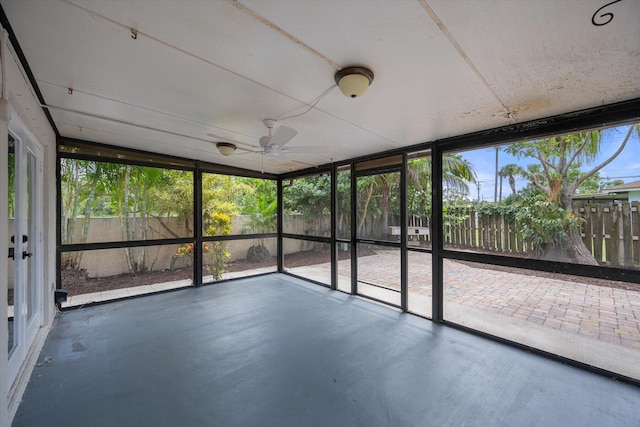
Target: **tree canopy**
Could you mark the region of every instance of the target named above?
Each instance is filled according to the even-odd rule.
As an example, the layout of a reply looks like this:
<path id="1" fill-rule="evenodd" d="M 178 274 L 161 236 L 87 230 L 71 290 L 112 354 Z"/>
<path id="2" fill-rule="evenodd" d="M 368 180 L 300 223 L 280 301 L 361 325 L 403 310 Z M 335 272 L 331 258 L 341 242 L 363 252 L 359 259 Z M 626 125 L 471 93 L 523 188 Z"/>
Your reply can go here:
<path id="1" fill-rule="evenodd" d="M 636 126 L 630 125 L 625 136 L 615 152 L 605 159 L 593 164 L 599 158 L 603 133 L 602 129 L 586 132 L 579 132 L 531 141 L 516 142 L 505 148 L 506 152 L 518 158 L 532 158 L 538 160 L 541 169 L 531 170 L 523 170 L 524 174 L 529 178 L 533 186 L 541 189 L 545 192 L 548 201 L 556 203 L 564 209 L 572 210 L 573 204 L 573 197 L 581 185 L 614 160 L 623 150 Z M 586 171 L 580 172 L 582 165 L 591 167 Z"/>

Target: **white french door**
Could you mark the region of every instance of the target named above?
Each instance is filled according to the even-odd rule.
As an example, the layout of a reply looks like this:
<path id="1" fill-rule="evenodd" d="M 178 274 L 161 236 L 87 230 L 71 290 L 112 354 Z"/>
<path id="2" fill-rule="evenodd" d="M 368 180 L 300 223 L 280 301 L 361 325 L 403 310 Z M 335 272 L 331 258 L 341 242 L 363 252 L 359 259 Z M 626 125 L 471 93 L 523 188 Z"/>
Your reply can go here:
<path id="1" fill-rule="evenodd" d="M 41 225 L 43 220 L 42 215 L 42 151 L 35 139 L 18 119 L 13 117 L 9 124 L 8 164 L 9 222 L 9 254 L 7 277 L 9 286 L 8 298 L 9 306 L 8 318 L 9 322 L 8 363 L 9 385 L 13 382 L 42 323 L 42 263 L 41 244 L 42 240 Z"/>

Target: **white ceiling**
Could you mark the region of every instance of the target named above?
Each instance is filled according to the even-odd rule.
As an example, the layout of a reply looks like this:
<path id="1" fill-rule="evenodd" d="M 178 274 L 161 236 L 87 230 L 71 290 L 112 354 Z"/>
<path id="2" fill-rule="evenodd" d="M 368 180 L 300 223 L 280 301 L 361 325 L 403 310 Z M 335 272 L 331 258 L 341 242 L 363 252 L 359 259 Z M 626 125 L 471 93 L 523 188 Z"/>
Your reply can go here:
<path id="1" fill-rule="evenodd" d="M 192 0 L 2 0 L 2 4 L 60 133 L 65 136 L 275 173 L 280 173 L 456 135 L 640 97 L 640 1 L 626 0 L 604 7 L 610 0 L 515 1 L 511 0 L 458 1 L 446 0 L 287 0 L 196 1 Z M 257 138 L 267 133 L 261 120 L 303 113 L 333 84 L 335 71 L 350 65 L 368 66 L 376 77 L 363 98 L 347 99 L 335 87 L 307 113 L 281 122 L 299 131 L 288 147 L 326 146 L 322 154 L 296 154 L 287 159 L 251 154 L 220 156 L 213 141 L 237 141 L 239 147 L 258 146 Z M 137 30 L 137 39 L 132 38 L 131 29 Z"/>

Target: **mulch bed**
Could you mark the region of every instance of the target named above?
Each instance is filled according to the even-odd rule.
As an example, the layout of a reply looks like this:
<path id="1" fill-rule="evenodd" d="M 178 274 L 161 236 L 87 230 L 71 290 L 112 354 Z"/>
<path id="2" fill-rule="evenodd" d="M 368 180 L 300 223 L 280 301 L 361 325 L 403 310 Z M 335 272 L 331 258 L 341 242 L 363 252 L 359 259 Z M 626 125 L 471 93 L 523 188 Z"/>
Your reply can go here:
<path id="1" fill-rule="evenodd" d="M 529 270 L 496 265 L 478 263 L 455 260 L 455 262 L 474 268 L 479 268 L 488 270 L 518 274 L 523 274 L 543 278 L 553 279 L 575 283 L 600 286 L 617 289 L 621 289 L 635 291 L 640 291 L 640 284 L 627 282 L 623 282 L 597 278 L 590 277 L 576 276 L 558 273 L 554 273 L 535 270 Z"/>
<path id="2" fill-rule="evenodd" d="M 621 289 L 635 291 L 640 291 L 640 284 L 636 283 L 625 282 L 589 277 L 577 276 L 559 273 L 554 273 L 536 270 L 529 270 L 504 266 L 470 262 L 459 260 L 455 260 L 455 262 L 474 268 L 517 274 L 523 274 L 543 278 L 553 279 L 570 282 L 590 285 L 601 286 L 617 289 Z M 508 256 L 519 258 L 528 258 L 528 254 L 514 253 L 509 253 Z M 483 253 L 493 255 L 497 252 L 477 249 L 472 252 L 479 253 Z"/>
<path id="3" fill-rule="evenodd" d="M 88 278 L 85 271 L 73 269 L 67 269 L 63 271 L 63 289 L 67 290 L 69 295 L 75 295 L 147 285 L 187 279 L 191 278 L 193 271 L 191 267 L 176 269 L 134 274 L 127 273 L 114 276 L 93 278 Z M 307 251 L 286 255 L 286 265 L 290 268 L 324 263 L 328 261 L 330 256 L 329 252 L 319 251 Z M 234 272 L 276 266 L 276 257 L 274 256 L 262 262 L 249 262 L 245 260 L 238 260 L 228 263 L 225 269 L 226 272 Z M 349 259 L 349 253 L 340 251 L 339 259 Z"/>
<path id="4" fill-rule="evenodd" d="M 86 272 L 75 270 L 68 270 L 63 272 L 63 288 L 73 295 L 154 284 L 187 279 L 191 278 L 192 268 L 177 269 L 152 272 L 141 274 L 123 274 L 115 276 L 96 278 L 86 278 Z M 524 274 L 539 277 L 627 290 L 640 291 L 640 284 L 585 277 L 531 270 L 526 270 L 509 267 L 469 262 L 456 260 L 456 262 L 472 267 L 516 274 Z M 306 251 L 286 255 L 286 267 L 291 268 L 326 263 L 329 259 L 329 253 L 325 251 Z M 271 257 L 263 262 L 254 263 L 243 260 L 239 260 L 228 263 L 226 267 L 226 272 L 235 272 L 267 267 L 276 266 L 276 257 Z M 376 254 L 373 250 L 362 246 L 358 256 L 366 256 Z M 339 260 L 349 259 L 351 253 L 339 251 L 338 256 Z"/>

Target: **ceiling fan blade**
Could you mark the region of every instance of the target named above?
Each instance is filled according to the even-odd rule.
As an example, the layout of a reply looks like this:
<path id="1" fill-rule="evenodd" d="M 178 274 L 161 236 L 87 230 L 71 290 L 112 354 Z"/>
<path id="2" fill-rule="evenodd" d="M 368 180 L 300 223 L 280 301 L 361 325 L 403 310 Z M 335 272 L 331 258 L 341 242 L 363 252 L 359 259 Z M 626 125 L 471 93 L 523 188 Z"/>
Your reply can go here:
<path id="1" fill-rule="evenodd" d="M 252 154 L 264 154 L 264 150 L 260 149 L 247 149 L 242 147 L 238 147 L 238 151 L 232 154 L 230 154 L 230 156 L 234 156 Z"/>
<path id="2" fill-rule="evenodd" d="M 278 161 L 281 162 L 293 161 L 293 159 L 289 156 L 286 154 L 282 152 L 280 152 L 277 157 Z"/>
<path id="3" fill-rule="evenodd" d="M 314 146 L 309 146 L 303 147 L 299 146 L 297 147 L 291 147 L 283 148 L 281 151 L 285 153 L 290 153 L 321 154 L 328 154 L 328 151 L 326 147 Z"/>
<path id="4" fill-rule="evenodd" d="M 279 126 L 273 134 L 269 142 L 269 146 L 275 146 L 282 147 L 290 141 L 297 135 L 297 131 L 292 128 L 284 126 Z"/>

